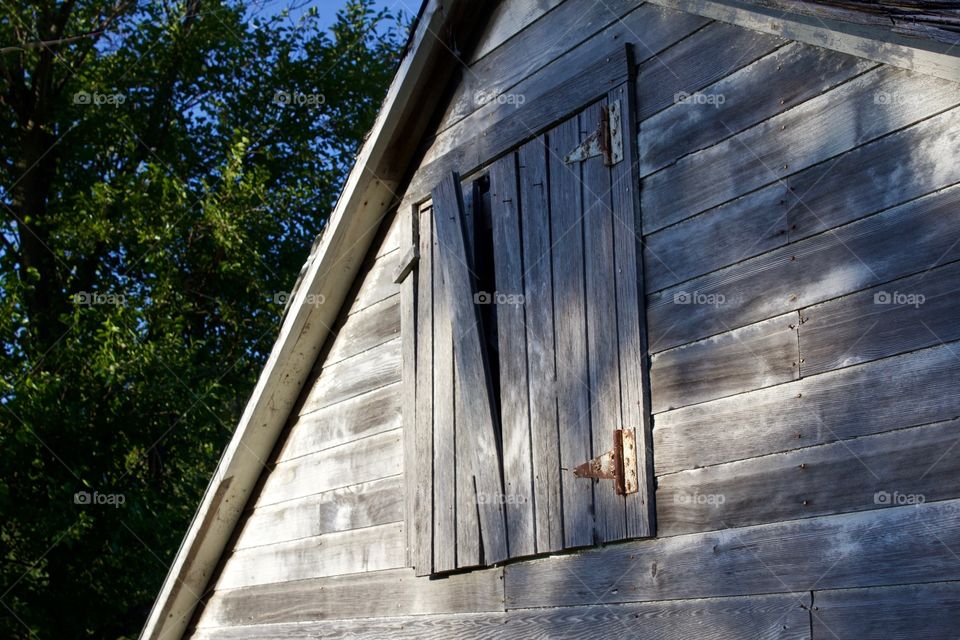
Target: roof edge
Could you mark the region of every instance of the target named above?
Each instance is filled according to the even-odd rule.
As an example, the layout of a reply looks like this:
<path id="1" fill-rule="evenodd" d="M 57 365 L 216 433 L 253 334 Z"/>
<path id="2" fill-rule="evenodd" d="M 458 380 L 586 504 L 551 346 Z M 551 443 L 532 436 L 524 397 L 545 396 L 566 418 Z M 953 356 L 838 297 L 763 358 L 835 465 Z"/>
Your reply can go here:
<path id="1" fill-rule="evenodd" d="M 791 7 L 788 3 L 780 3 L 775 8 L 770 0 L 757 3 L 737 0 L 647 0 L 653 4 L 690 13 L 803 43 L 828 49 L 960 83 L 960 47 L 937 40 L 902 35 L 885 26 L 846 21 L 817 15 L 806 15 L 779 9 L 780 5 Z"/>
<path id="2" fill-rule="evenodd" d="M 179 640 L 187 627 L 261 473 L 317 358 L 384 216 L 399 199 L 395 192 L 404 178 L 386 158 L 397 150 L 397 141 L 409 135 L 410 119 L 422 117 L 421 110 L 407 110 L 405 106 L 430 92 L 436 86 L 424 81 L 438 57 L 450 54 L 440 35 L 451 33 L 449 23 L 467 0 L 425 0 L 408 46 L 369 136 L 359 153 L 324 232 L 312 250 L 275 343 L 237 427 L 220 460 L 139 636 L 141 640 Z M 324 304 L 313 305 L 308 300 L 325 300 Z"/>

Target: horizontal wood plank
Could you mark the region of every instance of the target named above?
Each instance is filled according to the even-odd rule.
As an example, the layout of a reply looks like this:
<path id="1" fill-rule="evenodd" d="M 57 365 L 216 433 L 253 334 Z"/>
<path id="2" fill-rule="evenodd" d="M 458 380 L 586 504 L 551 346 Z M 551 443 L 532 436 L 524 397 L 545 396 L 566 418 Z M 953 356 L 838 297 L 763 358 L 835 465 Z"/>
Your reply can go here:
<path id="1" fill-rule="evenodd" d="M 643 0 L 607 0 L 603 2 L 585 5 L 574 2 L 563 3 L 545 19 L 539 20 L 517 33 L 508 41 L 464 72 L 438 128 L 441 131 L 448 128 L 491 100 L 503 95 L 511 95 L 510 88 L 545 66 L 641 4 Z M 558 37 L 562 33 L 573 37 Z M 604 48 L 611 47 L 608 41 Z"/>
<path id="2" fill-rule="evenodd" d="M 400 295 L 393 295 L 354 314 L 347 316 L 346 320 L 337 332 L 329 351 L 324 359 L 324 367 L 334 364 L 398 337 L 400 330 Z"/>
<path id="3" fill-rule="evenodd" d="M 403 484 L 402 475 L 350 486 L 260 508 L 254 509 L 245 520 L 233 548 L 237 550 L 246 548 L 316 536 L 323 534 L 403 521 Z"/>
<path id="4" fill-rule="evenodd" d="M 803 322 L 800 327 L 800 338 L 803 376 L 807 376 L 960 339 L 960 263 L 954 263 L 802 310 Z"/>
<path id="5" fill-rule="evenodd" d="M 798 171 L 954 106 L 960 102 L 956 83 L 886 67 L 867 73 L 705 150 L 686 156 L 673 165 L 644 179 L 642 192 L 644 233 L 649 233 L 786 177 Z"/>
<path id="6" fill-rule="evenodd" d="M 504 568 L 507 608 L 541 607 L 767 593 L 793 593 L 806 590 L 888 585 L 960 578 L 960 564 L 953 549 L 960 545 L 960 500 L 933 503 L 830 516 L 614 545 L 597 550 L 516 564 Z"/>
<path id="7" fill-rule="evenodd" d="M 342 402 L 299 416 L 291 428 L 277 456 L 277 461 L 282 462 L 401 427 L 400 383 L 394 383 L 359 395 Z"/>
<path id="8" fill-rule="evenodd" d="M 918 638 L 951 638 L 955 636 L 960 614 L 960 583 L 947 582 L 936 584 L 925 584 L 845 590 L 816 591 L 812 608 L 813 638 L 817 640 L 832 638 L 856 638 L 860 640 L 914 640 Z"/>
<path id="9" fill-rule="evenodd" d="M 960 456 L 948 454 L 960 438 L 960 421 L 951 421 L 863 437 L 795 451 L 672 474 L 658 478 L 657 517 L 659 536 L 729 528 L 829 514 L 876 509 L 922 501 L 928 502 L 960 497 L 960 487 L 953 481 L 960 473 Z"/>
<path id="10" fill-rule="evenodd" d="M 301 416 L 374 390 L 400 381 L 401 373 L 401 340 L 397 338 L 342 361 L 322 368 L 319 375 L 307 394 L 300 411 Z"/>
<path id="11" fill-rule="evenodd" d="M 477 44 L 468 59 L 468 64 L 473 65 L 478 60 L 504 44 L 508 40 L 560 4 L 564 0 L 539 0 L 534 3 L 524 3 L 510 2 L 498 3 L 492 12 L 487 25 Z"/>
<path id="12" fill-rule="evenodd" d="M 852 150 L 839 157 L 820 163 L 748 195 L 645 237 L 648 289 L 655 291 L 755 256 L 775 248 L 884 210 L 960 182 L 960 163 L 953 162 L 953 151 L 960 143 L 960 109 L 954 109 Z"/>
<path id="13" fill-rule="evenodd" d="M 510 88 L 511 100 L 492 100 L 456 124 L 438 135 L 427 151 L 404 197 L 404 203 L 411 204 L 423 201 L 442 175 L 453 169 L 465 175 L 482 163 L 493 159 L 494 153 L 482 151 L 488 143 L 478 146 L 476 133 L 490 131 L 506 138 L 509 143 L 504 150 L 519 142 L 519 138 L 534 133 L 595 100 L 625 79 L 618 69 L 606 65 L 606 56 L 626 43 L 632 43 L 634 62 L 638 63 L 651 58 L 667 47 L 707 24 L 708 20 L 686 13 L 644 4 L 566 53 L 544 68 Z M 568 108 L 541 117 L 542 107 L 533 112 L 538 117 L 518 116 L 537 102 L 545 102 L 556 107 L 568 102 Z M 518 96 L 522 96 L 523 105 L 516 104 Z M 510 127 L 504 135 L 497 130 Z M 571 79 L 571 70 L 577 70 L 576 76 Z"/>
<path id="14" fill-rule="evenodd" d="M 626 80 L 630 61 L 627 46 L 621 42 L 608 47 L 593 60 L 577 68 L 577 73 L 571 75 L 566 67 L 562 76 L 554 75 L 547 78 L 549 84 L 540 88 L 541 94 L 535 97 L 525 95 L 524 105 L 511 104 L 508 111 L 477 112 L 477 120 L 456 128 L 456 133 L 438 138 L 427 152 L 423 161 L 411 179 L 401 207 L 425 201 L 433 188 L 450 172 L 455 171 L 466 177 L 491 161 L 541 132 L 551 124 L 583 108 Z"/>
<path id="15" fill-rule="evenodd" d="M 400 250 L 394 250 L 377 258 L 366 272 L 354 297 L 344 303 L 344 307 L 348 309 L 348 314 L 355 314 L 374 304 L 399 293 L 400 289 L 398 284 L 393 281 L 393 274 L 400 262 L 402 256 Z"/>
<path id="16" fill-rule="evenodd" d="M 790 241 L 804 238 L 851 221 L 868 214 L 882 210 L 960 182 L 960 167 L 954 160 L 954 153 L 960 143 L 960 109 L 951 109 L 898 132 L 857 148 L 841 157 L 785 179 L 779 190 L 787 201 Z"/>
<path id="17" fill-rule="evenodd" d="M 640 126 L 640 174 L 644 176 L 673 162 L 684 155 L 706 148 L 768 118 L 794 107 L 875 66 L 873 62 L 794 42 L 781 47 L 710 85 L 685 90 L 688 94 L 698 90 L 706 98 L 713 97 L 712 102 L 700 103 L 693 101 L 680 102 L 643 121 Z M 756 51 L 749 50 L 742 55 L 747 58 Z"/>
<path id="18" fill-rule="evenodd" d="M 405 564 L 405 536 L 402 523 L 393 523 L 361 529 L 327 534 L 297 541 L 274 544 L 236 551 L 227 558 L 216 584 L 216 589 L 228 589 L 330 576 L 398 568 Z"/>
<path id="19" fill-rule="evenodd" d="M 502 569 L 483 570 L 454 575 L 438 580 L 416 577 L 412 569 L 391 570 L 237 589 L 215 591 L 211 596 L 198 620 L 197 626 L 201 628 L 240 625 L 272 624 L 337 619 L 375 618 L 397 615 L 417 615 L 495 611 L 503 610 Z"/>
<path id="20" fill-rule="evenodd" d="M 799 378 L 799 352 L 797 338 L 798 313 L 789 313 L 704 340 L 658 353 L 651 360 L 650 376 L 652 411 L 656 413 L 785 382 Z"/>
<path id="21" fill-rule="evenodd" d="M 256 502 L 257 506 L 263 506 L 400 474 L 402 470 L 402 435 L 399 429 L 375 435 L 277 464 L 269 473 Z"/>
<path id="22" fill-rule="evenodd" d="M 954 187 L 787 246 L 665 290 L 648 297 L 648 320 L 651 348 L 662 350 L 746 325 L 957 260 L 960 254 L 960 187 Z M 723 304 L 677 304 L 674 297 L 681 292 L 707 300 L 722 300 Z"/>
<path id="23" fill-rule="evenodd" d="M 375 256 L 378 258 L 399 249 L 400 245 L 400 231 L 399 216 L 393 215 L 389 222 L 389 226 L 379 246 L 376 250 Z"/>
<path id="24" fill-rule="evenodd" d="M 782 39 L 722 22 L 714 22 L 672 46 L 639 67 L 636 85 L 637 122 L 642 122 L 656 113 L 677 103 L 678 94 L 696 92 L 747 65 L 787 43 Z"/>
<path id="25" fill-rule="evenodd" d="M 281 639 L 293 637 L 348 638 L 382 640 L 386 638 L 487 640 L 491 638 L 507 640 L 563 638 L 567 640 L 592 640 L 596 638 L 634 637 L 646 640 L 727 640 L 734 629 L 739 637 L 763 640 L 805 640 L 809 639 L 809 593 L 720 599 L 515 611 L 504 613 L 470 614 L 388 618 L 384 619 L 320 622 L 294 626 L 244 627 L 229 629 L 203 629 L 193 638 L 211 640 Z"/>
<path id="26" fill-rule="evenodd" d="M 659 476 L 675 471 L 737 460 L 950 419 L 960 415 L 960 397 L 953 391 L 960 376 L 960 359 L 956 357 L 957 343 L 940 346 L 802 379 L 798 381 L 659 414 L 655 417 L 654 440 L 656 471 Z"/>

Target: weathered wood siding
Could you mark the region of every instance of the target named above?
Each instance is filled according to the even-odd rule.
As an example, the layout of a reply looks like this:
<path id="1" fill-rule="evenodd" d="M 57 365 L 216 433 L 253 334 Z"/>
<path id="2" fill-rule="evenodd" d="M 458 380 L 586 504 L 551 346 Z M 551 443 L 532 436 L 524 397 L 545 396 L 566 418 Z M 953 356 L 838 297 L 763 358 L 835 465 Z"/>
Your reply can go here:
<path id="1" fill-rule="evenodd" d="M 265 460 L 262 486 L 193 624 L 193 637 L 207 639 L 320 637 L 389 638 L 587 638 L 637 635 L 646 638 L 951 638 L 960 619 L 960 471 L 955 446 L 960 436 L 960 168 L 960 88 L 956 84 L 634 0 L 541 0 L 498 10 L 447 109 L 401 206 L 424 200 L 438 171 L 471 154 L 465 145 L 518 110 L 515 101 L 489 99 L 504 94 L 531 99 L 621 42 L 635 43 L 644 266 L 651 369 L 658 537 L 438 579 L 416 578 L 407 563 L 404 503 L 399 286 L 391 278 L 401 258 L 397 228 L 383 235 L 274 459 Z M 531 380 L 553 364 L 529 363 Z M 549 540 L 549 523 L 537 521 L 536 536 Z M 533 406 L 531 415 L 545 414 L 555 406 Z"/>

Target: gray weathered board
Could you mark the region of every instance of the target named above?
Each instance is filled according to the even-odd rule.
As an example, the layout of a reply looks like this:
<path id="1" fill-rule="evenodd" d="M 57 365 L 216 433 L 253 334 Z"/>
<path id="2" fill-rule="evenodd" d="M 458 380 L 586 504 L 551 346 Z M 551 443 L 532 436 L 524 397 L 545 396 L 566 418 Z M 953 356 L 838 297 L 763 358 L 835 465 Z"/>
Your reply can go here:
<path id="1" fill-rule="evenodd" d="M 295 634 L 324 638 L 344 637 L 371 640 L 402 638 L 439 640 L 443 639 L 486 640 L 492 638 L 511 640 L 562 638 L 569 640 L 591 640 L 597 638 L 633 637 L 656 640 L 680 640 L 688 637 L 703 640 L 724 640 L 734 637 L 769 640 L 809 640 L 809 593 L 735 598 L 586 607 L 554 608 L 511 612 L 389 618 L 364 621 L 333 621 L 294 626 L 290 625 L 231 629 L 203 629 L 194 637 L 209 640 L 285 639 Z"/>

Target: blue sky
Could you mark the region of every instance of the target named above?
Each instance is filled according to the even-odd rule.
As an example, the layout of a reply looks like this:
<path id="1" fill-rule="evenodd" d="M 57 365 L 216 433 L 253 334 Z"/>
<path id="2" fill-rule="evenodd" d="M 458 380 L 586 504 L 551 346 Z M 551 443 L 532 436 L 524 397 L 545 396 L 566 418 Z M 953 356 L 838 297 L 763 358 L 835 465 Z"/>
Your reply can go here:
<path id="1" fill-rule="evenodd" d="M 348 0 L 250 0 L 251 13 L 267 15 L 273 15 L 280 12 L 292 3 L 302 7 L 301 12 L 314 7 L 318 12 L 322 23 L 329 26 L 335 21 L 336 12 L 346 4 Z M 394 13 L 404 11 L 411 19 L 416 13 L 420 4 L 420 0 L 376 0 L 374 4 L 377 9 L 385 8 Z"/>

